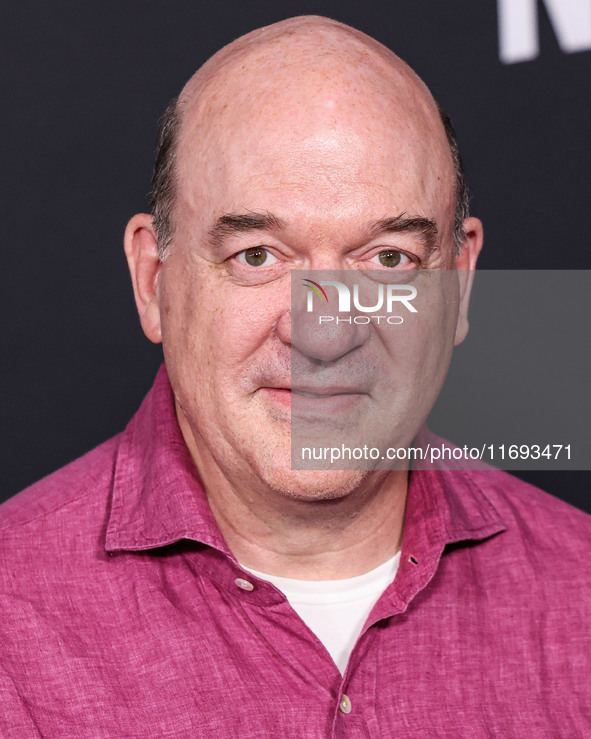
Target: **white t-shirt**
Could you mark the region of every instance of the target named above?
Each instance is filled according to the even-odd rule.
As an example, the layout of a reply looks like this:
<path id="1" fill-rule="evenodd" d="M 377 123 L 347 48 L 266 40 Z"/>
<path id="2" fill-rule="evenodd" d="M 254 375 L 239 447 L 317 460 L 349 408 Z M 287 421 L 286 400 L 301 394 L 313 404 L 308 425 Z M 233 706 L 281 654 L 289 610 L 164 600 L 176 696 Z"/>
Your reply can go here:
<path id="1" fill-rule="evenodd" d="M 350 654 L 373 607 L 388 585 L 394 580 L 400 559 L 400 551 L 394 557 L 370 571 L 359 576 L 345 579 L 322 581 L 299 580 L 274 576 L 244 567 L 259 578 L 270 582 L 283 592 L 293 608 L 324 645 L 342 674 L 344 674 Z"/>

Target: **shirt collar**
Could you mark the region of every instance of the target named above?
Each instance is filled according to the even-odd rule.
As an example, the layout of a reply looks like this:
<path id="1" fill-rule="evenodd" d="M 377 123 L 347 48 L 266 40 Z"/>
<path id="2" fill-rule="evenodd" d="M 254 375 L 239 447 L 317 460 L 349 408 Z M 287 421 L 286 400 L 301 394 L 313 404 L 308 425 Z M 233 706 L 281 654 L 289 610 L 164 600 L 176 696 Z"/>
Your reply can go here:
<path id="1" fill-rule="evenodd" d="M 161 366 L 151 390 L 122 435 L 114 470 L 111 508 L 106 532 L 105 549 L 110 552 L 125 550 L 136 551 L 161 547 L 186 538 L 208 545 L 233 558 L 212 514 L 203 485 L 182 436 L 175 414 L 173 394 L 165 367 Z M 429 552 L 438 552 L 437 559 L 445 545 L 465 540 L 481 540 L 506 529 L 506 525 L 488 497 L 486 473 L 434 470 L 410 472 L 403 540 L 403 557 L 419 560 L 429 556 Z"/>
<path id="2" fill-rule="evenodd" d="M 111 508 L 106 532 L 105 549 L 110 552 L 121 550 L 144 550 L 164 546 L 186 538 L 231 554 L 212 514 L 203 485 L 185 443 L 176 418 L 173 394 L 165 367 L 162 365 L 151 390 L 123 433 L 115 464 Z"/>
<path id="3" fill-rule="evenodd" d="M 506 524 L 491 501 L 493 480 L 498 471 L 489 467 L 484 469 L 460 467 L 454 460 L 450 462 L 435 462 L 411 473 L 405 527 L 408 523 L 409 534 L 421 528 L 421 522 L 432 521 L 425 531 L 427 538 L 441 539 L 447 544 L 470 540 L 475 541 L 484 539 L 507 528 Z M 412 445 L 423 448 L 434 447 L 454 449 L 453 445 L 429 431 L 424 425 Z"/>

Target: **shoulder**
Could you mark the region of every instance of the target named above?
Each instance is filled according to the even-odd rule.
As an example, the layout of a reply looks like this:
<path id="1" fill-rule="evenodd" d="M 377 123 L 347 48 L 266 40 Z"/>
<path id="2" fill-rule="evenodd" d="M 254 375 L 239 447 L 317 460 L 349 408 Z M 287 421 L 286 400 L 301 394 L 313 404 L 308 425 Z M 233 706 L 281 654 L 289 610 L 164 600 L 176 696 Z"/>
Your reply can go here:
<path id="1" fill-rule="evenodd" d="M 444 474 L 449 482 L 446 489 L 451 497 L 452 513 L 460 511 L 462 520 L 469 524 L 475 515 L 478 520 L 486 510 L 485 519 L 504 523 L 505 531 L 499 540 L 506 542 L 520 540 L 546 552 L 572 552 L 574 556 L 591 554 L 591 515 L 527 482 L 507 472 L 488 466 L 463 460 L 457 466 L 453 455 L 449 461 L 438 461 L 426 468 Z M 457 447 L 424 427 L 416 438 L 419 445 L 428 444 L 454 451 Z M 567 485 L 569 477 L 565 474 L 564 479 Z"/>
<path id="2" fill-rule="evenodd" d="M 450 495 L 466 505 L 455 504 L 467 521 L 474 510 L 483 511 L 486 519 L 496 521 L 492 531 L 484 536 L 477 530 L 472 537 L 468 527 L 463 526 L 463 536 L 450 541 L 442 561 L 442 588 L 450 582 L 455 583 L 450 592 L 466 591 L 466 598 L 484 599 L 490 616 L 514 629 L 520 628 L 531 629 L 525 642 L 534 634 L 537 644 L 565 648 L 565 638 L 575 637 L 588 646 L 591 603 L 591 516 L 569 504 L 505 472 L 489 469 L 484 471 L 461 471 L 450 474 L 455 484 Z"/>
<path id="3" fill-rule="evenodd" d="M 94 515 L 100 511 L 104 512 L 112 482 L 120 438 L 119 434 L 86 454 L 27 488 L 0 505 L 0 543 L 30 535 L 31 530 L 42 527 L 45 531 L 53 526 L 62 526 L 69 521 L 72 526 L 84 527 Z"/>
<path id="4" fill-rule="evenodd" d="M 505 535 L 514 540 L 519 539 L 524 545 L 547 554 L 560 555 L 563 563 L 568 559 L 575 560 L 582 564 L 579 558 L 591 555 L 591 515 L 540 489 L 514 476 L 500 470 L 486 470 L 468 472 L 473 482 L 478 485 L 506 523 L 507 531 Z"/>

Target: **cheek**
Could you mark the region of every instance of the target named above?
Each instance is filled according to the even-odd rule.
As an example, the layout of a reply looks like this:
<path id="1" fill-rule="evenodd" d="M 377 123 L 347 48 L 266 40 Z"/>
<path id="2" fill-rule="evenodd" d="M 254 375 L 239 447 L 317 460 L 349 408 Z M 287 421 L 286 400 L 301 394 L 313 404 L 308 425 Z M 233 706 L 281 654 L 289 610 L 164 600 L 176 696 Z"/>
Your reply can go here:
<path id="1" fill-rule="evenodd" d="M 276 322 L 272 301 L 265 298 L 259 291 L 240 288 L 228 290 L 206 288 L 178 294 L 167 304 L 164 318 L 163 337 L 165 351 L 178 364 L 185 367 L 186 372 L 199 372 L 203 378 L 217 376 L 223 381 L 225 373 L 233 369 L 237 371 L 249 365 L 272 333 Z"/>
<path id="2" fill-rule="evenodd" d="M 458 302 L 457 275 L 453 272 L 441 270 L 426 274 L 424 279 L 417 280 L 418 297 L 414 304 L 418 311 L 405 322 L 403 330 L 399 333 L 400 339 L 396 348 L 402 366 L 408 375 L 414 377 L 416 383 L 438 383 L 446 373 L 451 355 L 457 320 Z"/>
<path id="3" fill-rule="evenodd" d="M 265 313 L 252 304 L 234 300 L 226 304 L 218 306 L 217 310 L 205 314 L 205 324 L 202 328 L 204 338 L 209 344 L 215 354 L 216 362 L 226 367 L 238 366 L 248 361 L 264 343 L 269 334 L 272 325 Z"/>

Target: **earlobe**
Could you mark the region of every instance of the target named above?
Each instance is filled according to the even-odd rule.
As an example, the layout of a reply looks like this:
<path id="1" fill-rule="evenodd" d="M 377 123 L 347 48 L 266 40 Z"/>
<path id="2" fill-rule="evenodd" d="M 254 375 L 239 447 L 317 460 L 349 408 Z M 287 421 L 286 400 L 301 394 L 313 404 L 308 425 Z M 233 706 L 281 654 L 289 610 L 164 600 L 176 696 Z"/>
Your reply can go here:
<path id="1" fill-rule="evenodd" d="M 132 281 L 136 305 L 143 330 L 148 339 L 155 343 L 160 343 L 162 339 L 158 290 L 158 281 L 161 265 L 158 250 L 157 240 L 153 225 L 153 219 L 149 214 L 141 213 L 132 217 L 127 226 L 124 238 L 124 247 Z"/>
<path id="2" fill-rule="evenodd" d="M 456 346 L 463 342 L 468 332 L 469 327 L 468 314 L 469 302 L 477 260 L 483 244 L 483 226 L 479 219 L 471 217 L 464 220 L 464 231 L 466 235 L 465 241 L 460 254 L 456 257 L 455 266 L 458 272 L 459 284 L 459 310 L 454 345 Z"/>

